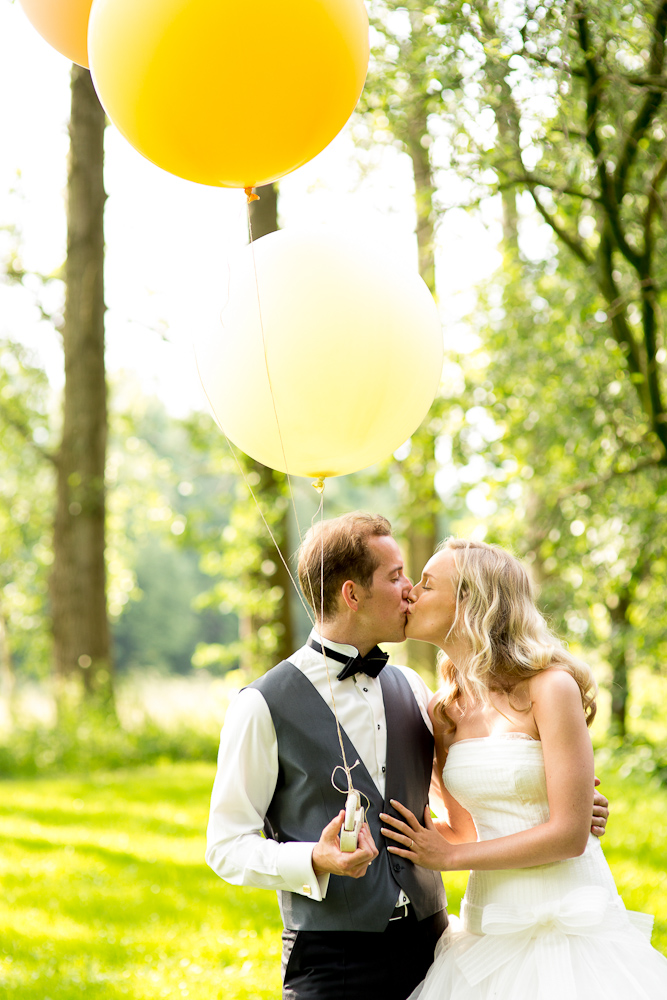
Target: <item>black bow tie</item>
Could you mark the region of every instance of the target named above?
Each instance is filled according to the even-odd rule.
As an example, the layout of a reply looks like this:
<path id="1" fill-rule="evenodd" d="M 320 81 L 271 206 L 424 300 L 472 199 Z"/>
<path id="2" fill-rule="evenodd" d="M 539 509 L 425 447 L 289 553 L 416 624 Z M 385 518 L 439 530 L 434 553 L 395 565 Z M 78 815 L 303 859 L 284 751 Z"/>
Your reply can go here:
<path id="1" fill-rule="evenodd" d="M 373 678 L 377 677 L 389 659 L 389 654 L 382 652 L 376 644 L 364 657 L 360 655 L 349 657 L 326 646 L 326 658 L 335 660 L 346 665 L 337 675 L 337 679 L 341 681 L 353 676 L 357 673 L 364 673 Z M 308 641 L 307 645 L 319 653 L 323 652 L 322 645 L 311 638 Z"/>

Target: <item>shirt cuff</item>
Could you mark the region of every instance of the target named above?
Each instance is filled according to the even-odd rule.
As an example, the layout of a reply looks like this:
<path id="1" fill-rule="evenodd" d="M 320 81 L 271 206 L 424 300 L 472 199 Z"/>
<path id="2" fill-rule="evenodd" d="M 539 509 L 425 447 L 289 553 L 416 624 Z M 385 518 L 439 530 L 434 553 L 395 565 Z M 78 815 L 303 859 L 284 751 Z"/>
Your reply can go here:
<path id="1" fill-rule="evenodd" d="M 312 854 L 316 842 L 286 842 L 280 844 L 278 855 L 278 867 L 279 873 L 286 885 L 287 891 L 291 891 L 320 902 L 325 898 L 328 887 L 329 877 L 328 872 L 317 876 L 312 869 Z"/>

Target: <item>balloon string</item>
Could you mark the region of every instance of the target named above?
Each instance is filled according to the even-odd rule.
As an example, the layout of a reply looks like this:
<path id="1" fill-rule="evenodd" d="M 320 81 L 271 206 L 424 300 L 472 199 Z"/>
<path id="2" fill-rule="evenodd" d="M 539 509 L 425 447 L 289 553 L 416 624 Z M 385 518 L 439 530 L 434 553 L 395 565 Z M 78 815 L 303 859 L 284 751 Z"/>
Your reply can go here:
<path id="1" fill-rule="evenodd" d="M 258 276 L 254 246 L 250 208 L 250 202 L 254 200 L 245 188 L 247 197 L 247 220 L 253 266 L 259 317 L 265 367 L 275 420 L 276 428 L 278 433 L 290 498 L 300 543 L 303 539 L 287 460 L 285 450 L 270 373 L 266 340 L 261 304 Z"/>
<path id="2" fill-rule="evenodd" d="M 251 194 L 246 188 L 248 225 L 254 273 L 266 372 L 283 459 L 291 500 L 300 541 L 303 542 L 291 481 L 270 373 L 265 332 L 261 307 L 261 302 L 250 211 Z M 311 521 L 311 529 L 319 512 L 320 515 L 320 535 L 321 547 L 320 570 L 320 623 L 324 621 L 323 606 L 324 597 L 323 592 L 324 542 L 323 529 L 324 489 L 324 478 L 320 476 L 314 486 L 320 494 L 320 504 Z M 331 700 L 343 762 L 343 767 L 347 776 L 349 791 L 353 788 L 350 768 L 347 762 L 340 724 L 338 717 L 325 648 L 323 641 L 321 644 Z M 316 606 L 310 574 L 307 570 L 306 576 L 310 593 L 311 605 L 314 612 Z"/>
<path id="3" fill-rule="evenodd" d="M 348 786 L 348 793 L 353 790 L 351 771 L 347 761 L 340 723 L 337 713 L 334 695 L 324 641 L 320 642 L 336 726 L 339 744 L 341 751 L 343 762 L 342 768 L 347 776 Z M 313 528 L 316 517 L 320 514 L 320 627 L 324 620 L 324 534 L 323 530 L 324 498 L 324 483 L 321 479 L 322 486 L 320 491 L 320 504 L 311 521 L 311 529 Z M 315 601 L 310 573 L 307 576 L 313 609 L 315 606 Z"/>
<path id="4" fill-rule="evenodd" d="M 233 446 L 217 416 L 215 409 L 206 389 L 199 367 L 198 359 L 195 352 L 195 363 L 204 394 L 218 425 L 221 429 L 233 458 L 240 473 L 256 506 L 261 518 L 292 583 L 295 590 L 313 627 L 316 623 L 310 608 L 305 601 L 277 541 L 265 516 Z"/>
<path id="5" fill-rule="evenodd" d="M 284 566 L 291 582 L 313 628 L 318 628 L 313 613 L 316 605 L 310 572 L 306 573 L 311 601 L 311 608 L 306 602 L 265 516 L 233 446 L 218 418 L 201 376 L 198 359 L 195 352 L 195 363 L 205 396 L 218 423 L 239 471 L 252 498 L 269 535 Z M 348 779 L 348 792 L 353 790 L 351 771 L 347 761 L 340 723 L 338 718 L 325 645 L 321 642 L 322 651 L 340 748 L 343 761 L 342 767 Z M 320 503 L 311 521 L 311 528 L 314 527 L 315 518 L 320 514 L 320 625 L 324 619 L 324 536 L 323 532 L 324 508 L 324 483 L 322 479 L 322 488 L 320 492 Z"/>
<path id="6" fill-rule="evenodd" d="M 342 769 L 341 765 L 338 765 L 332 770 L 331 781 L 332 786 L 339 792 L 343 794 L 349 794 L 350 789 L 350 774 L 346 772 L 348 779 L 348 789 L 347 791 L 340 789 L 336 783 L 336 778 L 335 778 L 337 770 Z M 364 808 L 364 821 L 366 821 L 366 815 L 371 806 L 370 798 L 362 791 L 359 791 L 359 795 L 365 799 L 367 804 Z M 350 772 L 361 763 L 358 758 L 349 770 Z"/>
<path id="7" fill-rule="evenodd" d="M 231 442 L 217 416 L 202 379 L 197 357 L 195 352 L 195 361 L 201 384 L 210 407 L 222 431 L 232 455 L 271 539 L 313 627 L 317 627 L 317 623 L 313 615 L 316 605 L 310 572 L 305 573 L 310 593 L 312 612 L 305 601 L 286 560 L 264 514 Z M 248 227 L 252 257 L 266 371 L 283 458 L 289 490 L 300 542 L 303 541 L 277 411 L 270 375 L 261 307 L 261 303 L 249 205 L 253 201 L 259 199 L 252 188 L 246 188 Z M 320 495 L 319 506 L 311 521 L 311 528 L 314 527 L 315 518 L 320 514 L 320 625 L 324 620 L 324 535 L 323 531 L 324 511 L 324 477 L 320 477 L 312 484 Z M 351 771 L 347 761 L 340 723 L 338 717 L 325 647 L 322 641 L 321 646 L 343 764 L 342 768 L 347 776 L 348 792 L 353 790 Z"/>

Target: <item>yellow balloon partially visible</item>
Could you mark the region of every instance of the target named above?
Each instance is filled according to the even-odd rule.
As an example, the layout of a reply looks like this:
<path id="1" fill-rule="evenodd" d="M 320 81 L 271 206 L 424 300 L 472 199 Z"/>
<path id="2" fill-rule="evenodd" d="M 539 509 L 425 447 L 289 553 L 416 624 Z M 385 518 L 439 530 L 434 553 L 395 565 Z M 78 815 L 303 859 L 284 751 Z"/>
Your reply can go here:
<path id="1" fill-rule="evenodd" d="M 110 119 L 137 150 L 162 168 L 184 178 L 214 186 L 238 187 L 259 186 L 281 177 L 315 156 L 335 137 L 350 116 L 361 93 L 368 65 L 368 21 L 363 0 L 199 0 L 95 0 L 90 20 L 88 44 L 95 88 Z"/>
<path id="2" fill-rule="evenodd" d="M 87 50 L 87 33 L 92 0 L 21 0 L 21 5 L 33 26 L 52 47 L 72 61 L 86 68 L 89 66 Z"/>
<path id="3" fill-rule="evenodd" d="M 297 476 L 322 477 L 340 476 L 369 466 L 391 454 L 415 431 L 426 414 L 438 388 L 443 360 L 443 339 L 437 308 L 419 273 L 406 270 L 386 251 L 340 235 L 285 230 L 264 236 L 242 252 L 229 273 L 229 298 L 223 310 L 221 331 L 196 345 L 197 364 L 205 391 L 217 421 L 232 442 L 262 464 Z"/>

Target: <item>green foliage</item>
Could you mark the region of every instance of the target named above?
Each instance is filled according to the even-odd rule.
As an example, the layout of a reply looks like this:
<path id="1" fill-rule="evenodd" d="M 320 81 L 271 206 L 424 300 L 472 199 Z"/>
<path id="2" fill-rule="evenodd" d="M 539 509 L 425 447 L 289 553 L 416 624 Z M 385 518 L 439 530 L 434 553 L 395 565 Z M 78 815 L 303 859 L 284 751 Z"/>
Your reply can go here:
<path id="1" fill-rule="evenodd" d="M 513 5 L 476 0 L 468 5 L 465 31 L 475 58 L 452 112 L 459 129 L 466 128 L 474 148 L 476 197 L 500 192 L 504 200 L 506 225 L 516 221 L 519 209 L 514 196 L 522 193 L 565 251 L 579 264 L 573 273 L 577 299 L 594 301 L 591 315 L 598 316 L 599 340 L 612 339 L 621 350 L 620 381 L 634 392 L 644 414 L 638 434 L 644 451 L 657 463 L 665 461 L 667 434 L 664 430 L 664 379 L 667 356 L 660 348 L 660 317 L 666 289 L 665 251 L 667 240 L 661 189 L 667 175 L 667 108 L 663 86 L 654 86 L 664 67 L 667 14 L 664 3 L 647 4 L 633 0 L 621 8 L 608 0 L 585 0 L 572 6 L 549 2 Z M 472 116 L 487 125 L 479 139 Z"/>
<path id="2" fill-rule="evenodd" d="M 636 667 L 663 670 L 667 619 L 661 597 L 667 584 L 664 521 L 667 514 L 667 475 L 654 458 L 640 401 L 627 377 L 622 350 L 605 330 L 606 315 L 599 315 L 595 289 L 582 282 L 578 263 L 564 252 L 542 261 L 522 262 L 508 251 L 503 269 L 486 289 L 471 320 L 480 342 L 478 366 L 473 355 L 465 360 L 467 379 L 460 430 L 454 437 L 452 453 L 460 490 L 471 512 L 485 518 L 486 538 L 508 546 L 530 563 L 541 591 L 541 604 L 558 632 L 597 668 L 599 680 L 611 689 L 614 726 L 622 732 L 627 726 L 626 711 L 629 671 Z M 462 535 L 475 528 L 473 518 L 458 523 Z"/>
<path id="3" fill-rule="evenodd" d="M 354 135 L 356 142 L 368 147 L 375 143 L 391 143 L 408 153 L 415 144 L 427 150 L 436 136 L 429 133 L 427 126 L 429 117 L 442 115 L 454 88 L 463 84 L 460 43 L 450 11 L 454 5 L 437 1 L 427 6 L 417 0 L 374 0 L 370 5 L 371 39 L 371 57 L 367 82 L 358 107 Z"/>
<path id="4" fill-rule="evenodd" d="M 218 734 L 196 725 L 190 726 L 183 724 L 168 729 L 147 718 L 133 728 L 124 728 L 106 714 L 89 709 L 68 716 L 63 713 L 56 726 L 51 728 L 38 723 L 18 724 L 0 734 L 0 778 L 37 776 L 58 773 L 84 773 L 145 765 L 161 761 L 212 761 L 217 755 Z"/>
<path id="5" fill-rule="evenodd" d="M 630 668 L 663 669 L 667 626 L 664 609 L 667 433 L 665 401 L 667 362 L 662 320 L 667 282 L 663 188 L 667 175 L 667 107 L 664 84 L 667 5 L 586 0 L 568 5 L 551 0 L 436 2 L 429 6 L 380 0 L 372 5 L 373 63 L 356 133 L 359 143 L 391 141 L 412 156 L 419 246 L 441 212 L 446 184 L 472 212 L 493 198 L 502 212 L 505 255 L 502 268 L 485 289 L 468 324 L 479 337 L 480 350 L 457 359 L 468 383 L 460 395 L 461 409 L 440 397 L 403 460 L 398 489 L 403 498 L 402 527 L 426 523 L 437 498 L 427 490 L 434 470 L 442 504 L 441 526 L 508 544 L 531 563 L 542 589 L 542 602 L 557 628 L 600 667 L 600 676 L 611 689 L 614 727 L 625 732 Z M 451 459 L 444 448 L 451 434 Z"/>
<path id="6" fill-rule="evenodd" d="M 123 671 L 146 667 L 167 673 L 187 673 L 192 669 L 194 652 L 198 644 L 206 640 L 213 642 L 231 640 L 235 630 L 229 616 L 223 616 L 213 610 L 198 610 L 199 597 L 209 581 L 198 568 L 198 553 L 189 548 L 162 544 L 156 539 L 151 539 L 136 548 L 134 555 L 136 587 L 139 593 L 125 608 L 114 629 L 114 651 L 117 670 Z"/>
<path id="7" fill-rule="evenodd" d="M 4 624 L 8 652 L 15 668 L 32 677 L 43 677 L 48 673 L 50 644 L 47 614 L 48 573 L 52 560 L 50 544 L 50 524 L 53 500 L 53 471 L 46 449 L 49 440 L 48 417 L 49 394 L 45 374 L 32 364 L 28 352 L 18 344 L 3 340 L 0 344 L 0 503 L 0 616 Z"/>
<path id="8" fill-rule="evenodd" d="M 274 663 L 284 624 L 279 620 L 284 597 L 288 602 L 292 596 L 284 584 L 275 581 L 279 560 L 266 525 L 286 552 L 287 548 L 282 525 L 290 503 L 285 475 L 259 465 L 240 452 L 232 452 L 224 437 L 211 418 L 196 414 L 184 424 L 193 452 L 199 464 L 199 475 L 204 481 L 218 477 L 225 489 L 225 515 L 223 521 L 219 511 L 201 509 L 199 516 L 192 524 L 188 537 L 197 548 L 202 572 L 213 581 L 196 599 L 197 610 L 216 611 L 238 623 L 236 628 L 229 628 L 225 642 L 202 641 L 198 644 L 193 661 L 196 666 L 209 668 L 245 665 L 254 673 L 261 673 Z"/>
<path id="9" fill-rule="evenodd" d="M 115 407 L 111 417 L 112 434 L 107 465 L 109 539 L 106 559 L 109 567 L 109 610 L 114 629 L 116 663 L 120 671 L 139 666 L 185 673 L 191 668 L 193 655 L 200 642 L 223 643 L 229 641 L 235 631 L 233 616 L 208 609 L 201 597 L 209 585 L 205 574 L 197 568 L 203 552 L 197 548 L 203 534 L 212 534 L 218 541 L 227 517 L 227 478 L 202 469 L 202 462 L 190 446 L 189 435 L 180 422 L 169 415 L 161 402 L 140 393 L 129 377 L 114 388 Z"/>

